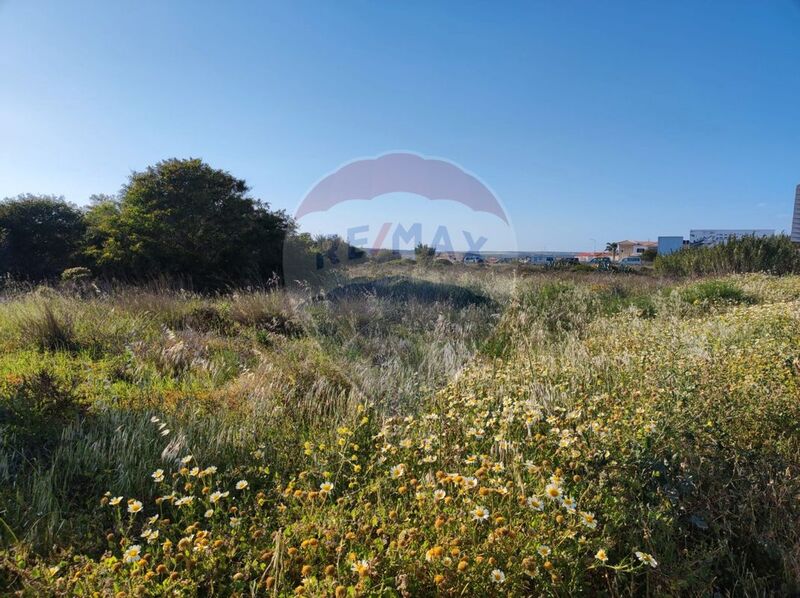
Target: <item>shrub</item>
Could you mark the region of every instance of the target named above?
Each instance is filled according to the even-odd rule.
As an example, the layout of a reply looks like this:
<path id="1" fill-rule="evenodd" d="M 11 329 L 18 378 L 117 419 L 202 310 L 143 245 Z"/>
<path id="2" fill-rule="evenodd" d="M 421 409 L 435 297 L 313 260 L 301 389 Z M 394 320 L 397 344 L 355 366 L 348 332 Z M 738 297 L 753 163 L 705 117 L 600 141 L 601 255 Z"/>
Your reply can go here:
<path id="1" fill-rule="evenodd" d="M 23 335 L 30 339 L 41 351 L 56 351 L 63 350 L 70 351 L 75 350 L 79 347 L 75 337 L 73 321 L 69 313 L 62 313 L 56 314 L 49 303 L 44 303 L 35 314 L 23 317 L 21 324 Z"/>
<path id="2" fill-rule="evenodd" d="M 757 238 L 752 236 L 736 239 L 710 247 L 686 247 L 671 254 L 657 257 L 655 261 L 655 270 L 663 274 L 684 276 L 689 275 L 718 275 L 734 273 L 763 272 L 779 275 L 800 272 L 800 253 L 787 235 L 778 235 L 764 238 Z"/>
<path id="3" fill-rule="evenodd" d="M 750 303 L 754 301 L 751 297 L 745 294 L 743 290 L 731 282 L 719 280 L 711 280 L 694 284 L 681 290 L 680 294 L 682 299 L 687 302 L 692 304 L 703 303 L 728 303 L 732 304 L 745 303 Z"/>
<path id="4" fill-rule="evenodd" d="M 75 395 L 73 387 L 59 380 L 48 369 L 42 369 L 37 372 L 24 378 L 4 391 L 0 406 L 0 448 L 18 456 L 23 460 L 33 459 L 47 454 L 52 446 L 58 441 L 61 431 L 67 423 L 74 420 L 85 411 Z"/>
<path id="5" fill-rule="evenodd" d="M 73 268 L 69 268 L 63 271 L 60 277 L 62 282 L 78 282 L 87 281 L 92 278 L 92 273 L 90 269 L 85 267 L 75 267 Z"/>

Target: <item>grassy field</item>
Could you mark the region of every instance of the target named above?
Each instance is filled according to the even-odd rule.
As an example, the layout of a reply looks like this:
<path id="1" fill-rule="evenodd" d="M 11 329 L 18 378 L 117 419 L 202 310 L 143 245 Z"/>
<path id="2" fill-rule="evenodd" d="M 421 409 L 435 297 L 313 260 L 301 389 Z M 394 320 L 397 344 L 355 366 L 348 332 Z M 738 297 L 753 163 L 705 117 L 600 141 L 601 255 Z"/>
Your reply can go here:
<path id="1" fill-rule="evenodd" d="M 537 595 L 785 595 L 800 591 L 800 277 L 755 275 L 679 280 L 644 274 L 529 272 L 509 268 L 391 265 L 358 267 L 330 284 L 324 293 L 265 289 L 207 298 L 172 289 L 41 288 L 8 293 L 0 304 L 0 587 L 26 595 L 308 595 L 318 596 Z"/>

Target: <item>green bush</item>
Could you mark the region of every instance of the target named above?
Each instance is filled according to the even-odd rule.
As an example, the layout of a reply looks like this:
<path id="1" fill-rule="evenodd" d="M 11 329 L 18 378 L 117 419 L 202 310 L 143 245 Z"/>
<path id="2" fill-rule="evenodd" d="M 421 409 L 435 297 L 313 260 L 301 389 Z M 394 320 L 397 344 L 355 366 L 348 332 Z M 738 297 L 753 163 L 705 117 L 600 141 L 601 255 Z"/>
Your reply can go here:
<path id="1" fill-rule="evenodd" d="M 738 239 L 732 239 L 725 243 L 709 247 L 686 247 L 672 254 L 657 257 L 655 261 L 655 270 L 663 274 L 680 276 L 697 275 L 721 275 L 735 273 L 762 272 L 779 275 L 800 272 L 800 253 L 788 236 L 778 235 L 762 238 L 751 236 Z"/>
<path id="2" fill-rule="evenodd" d="M 687 302 L 692 304 L 701 303 L 729 303 L 733 304 L 744 303 L 750 303 L 754 301 L 751 297 L 745 294 L 743 290 L 731 282 L 718 280 L 711 280 L 698 283 L 692 285 L 684 288 L 680 293 L 682 299 Z"/>
<path id="3" fill-rule="evenodd" d="M 22 318 L 21 327 L 23 334 L 41 350 L 46 351 L 56 351 L 63 350 L 70 351 L 77 350 L 78 346 L 75 335 L 73 320 L 69 313 L 55 313 L 49 303 L 44 303 L 35 313 Z"/>

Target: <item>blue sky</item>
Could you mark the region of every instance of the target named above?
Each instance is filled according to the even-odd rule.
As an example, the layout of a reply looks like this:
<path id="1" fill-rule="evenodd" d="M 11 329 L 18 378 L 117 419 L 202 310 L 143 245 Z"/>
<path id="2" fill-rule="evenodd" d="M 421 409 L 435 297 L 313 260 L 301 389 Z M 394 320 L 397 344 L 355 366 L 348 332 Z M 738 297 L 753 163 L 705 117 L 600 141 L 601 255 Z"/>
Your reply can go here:
<path id="1" fill-rule="evenodd" d="M 622 238 L 654 239 L 660 234 L 685 234 L 692 228 L 789 228 L 794 187 L 800 178 L 800 3 L 791 1 L 497 3 L 485 2 L 288 2 L 280 3 L 145 1 L 120 3 L 0 0 L 0 197 L 26 192 L 59 194 L 81 205 L 94 193 L 115 193 L 129 174 L 167 157 L 199 157 L 250 182 L 254 195 L 290 212 L 316 180 L 349 161 L 401 149 L 446 158 L 480 177 L 505 204 L 522 249 L 586 249 Z"/>

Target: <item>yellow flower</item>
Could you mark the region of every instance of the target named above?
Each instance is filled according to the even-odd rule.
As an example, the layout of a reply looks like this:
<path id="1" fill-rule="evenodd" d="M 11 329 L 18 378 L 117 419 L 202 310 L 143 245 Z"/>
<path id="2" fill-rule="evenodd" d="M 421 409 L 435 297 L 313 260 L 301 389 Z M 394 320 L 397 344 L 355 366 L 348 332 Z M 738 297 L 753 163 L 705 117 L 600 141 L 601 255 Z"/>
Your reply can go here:
<path id="1" fill-rule="evenodd" d="M 563 507 L 569 511 L 575 511 L 577 504 L 573 498 L 569 497 L 564 497 L 561 502 Z"/>
<path id="2" fill-rule="evenodd" d="M 356 572 L 360 577 L 364 577 L 368 575 L 370 568 L 370 563 L 366 560 L 360 560 L 353 563 L 351 567 L 352 571 Z"/>
<path id="3" fill-rule="evenodd" d="M 320 491 L 324 493 L 328 493 L 332 491 L 334 488 L 334 484 L 328 481 L 327 481 L 320 484 Z"/>
<path id="4" fill-rule="evenodd" d="M 527 505 L 531 508 L 535 510 L 539 511 L 543 510 L 543 504 L 539 498 L 535 496 L 532 496 L 527 498 Z"/>
<path id="5" fill-rule="evenodd" d="M 540 545 L 537 549 L 538 554 L 543 558 L 548 556 L 551 554 L 551 550 L 549 546 L 545 545 Z"/>
<path id="6" fill-rule="evenodd" d="M 608 557 L 605 550 L 601 548 L 602 549 L 599 549 L 595 555 L 595 558 L 599 560 L 604 563 L 608 560 Z"/>
<path id="7" fill-rule="evenodd" d="M 224 492 L 216 491 L 210 495 L 209 499 L 211 503 L 216 503 L 223 498 L 229 496 L 229 492 L 227 491 Z"/>
<path id="8" fill-rule="evenodd" d="M 209 509 L 204 513 L 204 517 L 207 518 L 213 517 L 214 511 L 213 509 Z"/>
<path id="9" fill-rule="evenodd" d="M 141 546 L 139 545 L 132 545 L 124 552 L 123 556 L 125 563 L 132 563 L 138 561 L 141 557 L 140 558 Z"/>
<path id="10" fill-rule="evenodd" d="M 401 463 L 390 468 L 390 474 L 393 479 L 398 479 L 404 475 L 405 471 L 405 465 Z"/>
<path id="11" fill-rule="evenodd" d="M 141 502 L 137 500 L 131 499 L 128 503 L 128 509 L 127 509 L 129 513 L 137 513 L 141 511 L 143 507 Z"/>
<path id="12" fill-rule="evenodd" d="M 247 488 L 249 484 L 246 480 L 242 479 L 243 480 L 239 480 L 234 487 L 238 490 L 243 490 Z"/>
<path id="13" fill-rule="evenodd" d="M 432 561 L 442 556 L 445 550 L 440 546 L 434 546 L 426 552 L 426 561 Z"/>
<path id="14" fill-rule="evenodd" d="M 484 507 L 478 506 L 471 511 L 473 519 L 477 521 L 484 521 L 488 519 L 490 514 L 490 511 Z"/>
<path id="15" fill-rule="evenodd" d="M 437 489 L 434 493 L 434 499 L 435 501 L 439 501 L 443 500 L 446 496 L 446 492 L 445 491 L 441 489 Z"/>
<path id="16" fill-rule="evenodd" d="M 187 464 L 192 461 L 193 457 L 192 455 L 186 455 L 188 456 L 184 456 L 181 460 L 182 464 Z"/>
<path id="17" fill-rule="evenodd" d="M 153 477 L 154 482 L 158 483 L 163 482 L 164 478 L 164 470 L 162 469 L 156 469 L 151 475 L 152 479 Z"/>
<path id="18" fill-rule="evenodd" d="M 652 568 L 656 568 L 658 563 L 653 556 L 648 553 L 637 551 L 636 550 L 635 554 L 638 559 L 644 564 L 651 566 Z"/>
<path id="19" fill-rule="evenodd" d="M 593 513 L 585 512 L 581 512 L 580 517 L 581 515 L 581 521 L 584 525 L 590 529 L 595 529 L 597 526 L 597 522 L 595 517 Z"/>
<path id="20" fill-rule="evenodd" d="M 109 504 L 113 506 L 119 505 L 123 498 L 122 496 L 116 496 L 118 497 L 114 497 L 109 500 Z"/>
<path id="21" fill-rule="evenodd" d="M 545 491 L 546 496 L 551 499 L 554 500 L 558 499 L 562 493 L 561 489 L 558 485 L 550 483 L 546 486 Z"/>
<path id="22" fill-rule="evenodd" d="M 492 582 L 499 584 L 504 583 L 505 579 L 505 574 L 499 569 L 493 569 L 490 575 Z"/>

